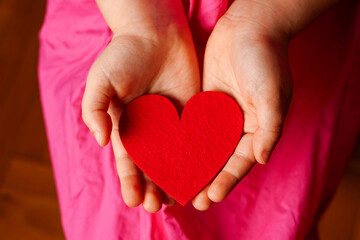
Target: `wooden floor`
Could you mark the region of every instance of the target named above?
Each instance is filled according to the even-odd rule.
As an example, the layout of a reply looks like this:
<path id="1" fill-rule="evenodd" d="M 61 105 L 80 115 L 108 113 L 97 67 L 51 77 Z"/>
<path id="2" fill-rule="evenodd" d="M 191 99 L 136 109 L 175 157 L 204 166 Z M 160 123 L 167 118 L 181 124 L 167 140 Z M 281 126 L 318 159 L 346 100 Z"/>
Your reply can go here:
<path id="1" fill-rule="evenodd" d="M 0 98 L 0 239 L 9 240 L 24 239 L 35 240 L 64 239 L 60 221 L 60 217 L 50 160 L 47 145 L 38 91 L 37 78 L 38 33 L 41 26 L 45 10 L 45 0 L 0 0 L 0 87 L 1 91 Z"/>
<path id="2" fill-rule="evenodd" d="M 45 8 L 45 0 L 0 0 L 0 151 L 0 239 L 11 240 L 24 239 L 28 240 L 55 239 L 64 239 L 62 231 L 56 193 L 54 183 L 42 116 L 37 83 L 37 63 L 38 41 L 37 36 L 43 19 Z M 326 213 L 320 224 L 320 236 L 325 240 L 352 239 L 360 240 L 360 149 L 358 145 L 357 150 L 331 206 Z"/>

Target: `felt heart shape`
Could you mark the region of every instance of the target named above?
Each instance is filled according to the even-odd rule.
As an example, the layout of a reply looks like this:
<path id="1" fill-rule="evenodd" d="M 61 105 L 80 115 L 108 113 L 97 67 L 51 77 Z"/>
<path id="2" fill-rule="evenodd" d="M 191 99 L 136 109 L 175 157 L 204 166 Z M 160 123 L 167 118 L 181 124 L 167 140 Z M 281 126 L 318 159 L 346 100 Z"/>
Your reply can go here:
<path id="1" fill-rule="evenodd" d="M 182 205 L 186 204 L 212 180 L 225 164 L 233 152 L 241 137 L 243 125 L 243 117 L 238 105 L 234 100 L 225 94 L 218 92 L 201 92 L 191 98 L 186 104 L 181 115 L 181 121 L 175 107 L 169 99 L 159 95 L 146 95 L 136 98 L 125 107 L 119 125 L 121 140 L 127 152 L 138 167 L 157 185 Z"/>

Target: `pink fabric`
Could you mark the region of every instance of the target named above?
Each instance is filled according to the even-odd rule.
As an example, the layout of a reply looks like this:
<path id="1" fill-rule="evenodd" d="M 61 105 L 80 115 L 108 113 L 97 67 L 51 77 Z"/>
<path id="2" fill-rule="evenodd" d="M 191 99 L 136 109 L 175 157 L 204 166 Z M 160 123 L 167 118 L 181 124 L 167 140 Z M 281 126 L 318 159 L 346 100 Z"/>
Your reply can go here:
<path id="1" fill-rule="evenodd" d="M 302 239 L 315 233 L 316 222 L 333 193 L 342 175 L 360 128 L 360 67 L 360 43 L 359 39 L 360 25 L 360 8 L 356 1 L 344 1 L 314 23 L 290 43 L 290 58 L 294 79 L 294 94 L 283 136 L 267 166 L 257 165 L 245 179 L 240 183 L 226 200 L 213 206 L 206 212 L 195 211 L 191 205 L 186 206 L 164 207 L 157 214 L 149 214 L 141 208 L 127 208 L 122 200 L 111 146 L 100 148 L 83 122 L 81 116 L 81 102 L 87 73 L 92 63 L 110 40 L 112 35 L 93 0 L 48 0 L 47 11 L 44 24 L 40 34 L 39 77 L 41 95 L 64 230 L 67 239 L 226 239 Z M 192 0 L 188 6 L 189 20 L 200 56 L 206 40 L 218 18 L 226 11 L 228 4 L 226 0 Z"/>

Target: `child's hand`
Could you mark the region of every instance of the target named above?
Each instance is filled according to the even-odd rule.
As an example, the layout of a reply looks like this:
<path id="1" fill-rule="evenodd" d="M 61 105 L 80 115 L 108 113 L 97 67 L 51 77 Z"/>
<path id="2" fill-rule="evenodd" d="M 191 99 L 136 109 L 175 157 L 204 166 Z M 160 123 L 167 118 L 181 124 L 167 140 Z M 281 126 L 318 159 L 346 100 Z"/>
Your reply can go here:
<path id="1" fill-rule="evenodd" d="M 176 202 L 164 193 L 138 169 L 124 149 L 119 136 L 118 125 L 122 110 L 122 107 L 138 96 L 149 93 L 163 95 L 177 101 L 179 105 L 184 105 L 188 99 L 200 90 L 200 79 L 198 65 L 190 31 L 187 25 L 184 10 L 180 8 L 182 12 L 177 15 L 165 8 L 166 12 L 161 12 L 161 6 L 150 11 L 141 9 L 141 6 L 136 6 L 137 11 L 142 11 L 138 18 L 134 16 L 134 10 L 124 26 L 115 27 L 116 20 L 106 18 L 111 14 L 103 14 L 114 32 L 114 37 L 107 47 L 94 63 L 89 73 L 83 100 L 83 119 L 101 146 L 106 145 L 111 137 L 124 202 L 129 206 L 133 207 L 143 203 L 143 207 L 150 212 L 156 212 L 161 208 L 162 203 L 169 204 Z M 126 1 L 128 9 L 131 4 L 142 2 L 138 0 L 132 2 Z M 145 7 L 151 6 L 149 2 L 144 2 Z"/>
<path id="2" fill-rule="evenodd" d="M 214 202 L 221 202 L 251 169 L 257 161 L 263 164 L 267 163 L 273 150 L 281 135 L 284 121 L 290 103 L 292 92 L 292 79 L 287 56 L 287 48 L 288 40 L 281 33 L 269 31 L 268 26 L 260 24 L 255 20 L 237 17 L 227 12 L 218 22 L 208 42 L 205 55 L 203 89 L 205 91 L 213 90 L 227 93 L 237 101 L 243 111 L 244 121 L 244 134 L 233 154 L 217 177 L 201 192 L 194 198 L 193 203 L 194 207 L 200 210 L 205 210 Z"/>
<path id="3" fill-rule="evenodd" d="M 288 59 L 288 45 L 289 39 L 300 31 L 313 20 L 338 0 L 295 0 L 291 1 L 273 0 L 260 0 L 254 1 L 236 0 L 222 18 L 218 22 L 207 44 L 204 62 L 203 91 L 213 90 L 225 92 L 234 98 L 242 108 L 244 117 L 244 134 L 233 154 L 217 177 L 201 192 L 193 200 L 193 205 L 200 210 L 205 210 L 214 202 L 221 202 L 251 169 L 256 162 L 267 163 L 281 135 L 284 122 L 292 94 L 292 79 Z"/>

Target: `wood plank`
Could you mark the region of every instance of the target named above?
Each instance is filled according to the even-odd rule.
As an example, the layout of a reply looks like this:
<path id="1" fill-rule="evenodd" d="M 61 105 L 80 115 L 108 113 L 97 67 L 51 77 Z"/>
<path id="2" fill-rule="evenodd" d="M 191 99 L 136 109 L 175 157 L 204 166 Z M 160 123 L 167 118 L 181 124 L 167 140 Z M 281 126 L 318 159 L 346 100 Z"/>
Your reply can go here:
<path id="1" fill-rule="evenodd" d="M 30 157 L 34 160 L 50 166 L 50 158 L 48 148 L 47 140 L 45 132 L 45 128 L 43 119 L 40 101 L 38 98 L 35 98 L 29 107 L 27 114 L 18 128 L 18 132 L 15 139 L 13 143 L 9 148 L 10 152 Z"/>
<path id="2" fill-rule="evenodd" d="M 360 240 L 360 197 L 358 200 L 358 204 L 356 216 L 356 219 L 354 223 L 354 227 L 352 235 L 352 240 Z"/>
<path id="3" fill-rule="evenodd" d="M 0 25 L 0 89 L 2 90 L 0 96 L 0 143 L 1 147 L 0 160 L 1 174 L 6 171 L 9 152 L 18 151 L 23 154 L 33 156 L 40 160 L 43 156 L 47 161 L 49 158 L 46 148 L 46 144 L 42 121 L 39 116 L 35 121 L 40 121 L 39 124 L 32 125 L 31 129 L 36 129 L 38 126 L 38 133 L 33 135 L 32 139 L 23 134 L 28 128 L 26 119 L 34 123 L 34 118 L 30 111 L 34 111 L 41 116 L 39 95 L 37 81 L 38 32 L 42 23 L 45 10 L 45 0 L 21 1 L 23 0 L 9 0 L 5 1 L 0 1 L 0 19 L 4 21 Z M 33 146 L 28 147 L 24 142 L 25 136 Z M 37 104 L 39 109 L 32 109 L 32 104 Z M 0 177 L 0 184 L 4 178 Z M 36 148 L 34 144 L 39 144 Z"/>
<path id="4" fill-rule="evenodd" d="M 355 152 L 348 166 L 344 176 L 334 197 L 319 224 L 319 231 L 320 239 L 333 240 L 340 240 L 338 239 L 350 240 L 355 239 L 355 231 L 360 228 L 360 222 L 356 223 L 357 217 L 357 213 L 359 208 L 360 194 L 360 144 L 358 144 Z"/>
<path id="5" fill-rule="evenodd" d="M 53 198 L 55 201 L 57 198 L 52 169 L 50 165 L 49 166 L 39 163 L 35 159 L 22 156 L 13 155 L 9 160 L 10 164 L 7 172 L 3 186 L 4 187 L 20 193 L 27 194 L 33 194 L 37 196 Z"/>
<path id="6" fill-rule="evenodd" d="M 10 189 L 6 189 L 2 188 L 0 194 L 0 235 L 2 239 L 64 239 L 60 225 L 58 212 L 56 211 L 57 202 L 51 199 L 25 194 L 15 192 Z"/>
<path id="7" fill-rule="evenodd" d="M 44 165 L 23 157 L 13 156 L 10 162 L 10 166 L 4 183 L 0 188 L 0 236 L 5 237 L 2 239 L 23 239 L 24 236 L 29 236 L 29 239 L 63 239 L 63 235 L 60 220 L 60 216 L 53 178 L 52 171 L 50 167 Z M 16 238 L 19 234 L 23 236 L 22 238 Z"/>

